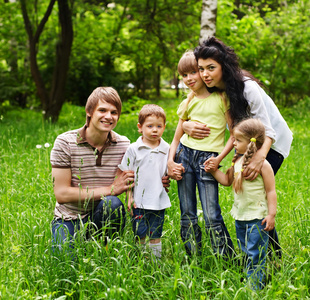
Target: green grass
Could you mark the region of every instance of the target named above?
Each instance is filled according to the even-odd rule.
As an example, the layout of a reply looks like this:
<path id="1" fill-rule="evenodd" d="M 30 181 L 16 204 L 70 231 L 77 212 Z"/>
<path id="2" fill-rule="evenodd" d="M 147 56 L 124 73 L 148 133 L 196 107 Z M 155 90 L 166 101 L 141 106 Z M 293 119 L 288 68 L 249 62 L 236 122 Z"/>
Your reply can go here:
<path id="1" fill-rule="evenodd" d="M 57 135 L 67 130 L 81 127 L 86 119 L 84 109 L 66 104 L 57 124 L 44 123 L 41 113 L 26 110 L 12 109 L 0 116 L 0 246 L 0 299 L 200 299 L 309 299 L 310 273 L 309 161 L 310 157 L 308 132 L 310 125 L 308 114 L 310 106 L 309 97 L 294 107 L 281 110 L 294 134 L 294 140 L 290 156 L 285 161 L 277 176 L 278 211 L 276 219 L 276 225 L 283 250 L 283 260 L 280 264 L 282 268 L 276 269 L 272 263 L 268 263 L 269 279 L 267 287 L 258 293 L 252 292 L 240 282 L 241 275 L 232 267 L 227 268 L 222 260 L 214 258 L 206 235 L 202 256 L 189 259 L 186 255 L 180 237 L 180 216 L 177 193 L 176 183 L 172 181 L 169 193 L 172 205 L 167 211 L 165 222 L 163 240 L 163 256 L 159 266 L 153 263 L 147 250 L 143 251 L 135 245 L 130 223 L 126 223 L 126 233 L 121 239 L 110 241 L 107 247 L 100 241 L 94 239 L 77 245 L 74 254 L 76 258 L 74 263 L 70 257 L 54 257 L 51 251 L 51 224 L 55 202 L 52 186 L 49 154 L 52 146 L 44 147 L 46 143 L 52 145 Z M 233 218 L 229 214 L 233 199 L 231 188 L 220 187 L 220 201 L 225 221 L 232 238 L 236 241 Z M 176 111 L 178 100 L 162 100 L 157 102 L 166 109 L 168 122 L 164 136 L 166 141 L 171 142 L 177 122 Z M 128 136 L 132 142 L 138 137 L 137 126 L 137 114 L 133 113 L 122 116 L 116 129 L 119 133 Z M 224 170 L 230 164 L 230 156 L 224 160 Z M 203 219 L 199 219 L 203 229 Z"/>

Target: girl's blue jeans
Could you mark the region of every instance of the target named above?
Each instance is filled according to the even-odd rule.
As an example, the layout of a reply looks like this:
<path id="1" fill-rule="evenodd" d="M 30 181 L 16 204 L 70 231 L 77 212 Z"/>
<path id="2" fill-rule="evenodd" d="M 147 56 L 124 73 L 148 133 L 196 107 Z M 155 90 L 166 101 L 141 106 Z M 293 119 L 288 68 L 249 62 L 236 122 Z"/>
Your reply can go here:
<path id="1" fill-rule="evenodd" d="M 181 163 L 185 169 L 182 179 L 178 182 L 178 193 L 180 201 L 181 219 L 181 237 L 184 243 L 188 254 L 195 252 L 200 253 L 201 245 L 201 229 L 198 224 L 197 207 L 196 187 L 197 185 L 205 223 L 206 232 L 210 236 L 212 247 L 214 252 L 224 256 L 233 257 L 233 244 L 222 217 L 218 196 L 218 183 L 210 173 L 205 172 L 203 163 L 211 156 L 217 156 L 217 153 L 201 151 L 192 149 L 185 146 L 180 143 L 177 149 L 175 159 L 175 163 Z"/>
<path id="2" fill-rule="evenodd" d="M 64 243 L 67 241 L 70 248 L 74 248 L 74 244 L 78 232 L 82 233 L 84 227 L 84 233 L 85 237 L 89 237 L 92 234 L 96 234 L 100 235 L 103 233 L 107 236 L 112 237 L 117 232 L 121 233 L 125 225 L 125 219 L 126 215 L 124 205 L 117 196 L 106 196 L 103 200 L 99 201 L 97 205 L 90 214 L 82 219 L 80 218 L 73 220 L 66 221 L 61 219 L 55 219 L 52 223 L 52 230 L 53 238 L 52 236 L 53 249 L 62 249 Z M 87 226 L 84 225 L 88 222 Z"/>
<path id="3" fill-rule="evenodd" d="M 265 269 L 266 259 L 268 244 L 269 237 L 268 232 L 264 231 L 265 224 L 261 225 L 262 220 L 254 219 L 256 220 L 244 221 L 235 220 L 236 233 L 239 246 L 243 252 L 246 256 L 246 264 L 247 276 L 251 281 L 251 283 L 254 289 L 260 289 L 263 287 L 265 278 Z"/>

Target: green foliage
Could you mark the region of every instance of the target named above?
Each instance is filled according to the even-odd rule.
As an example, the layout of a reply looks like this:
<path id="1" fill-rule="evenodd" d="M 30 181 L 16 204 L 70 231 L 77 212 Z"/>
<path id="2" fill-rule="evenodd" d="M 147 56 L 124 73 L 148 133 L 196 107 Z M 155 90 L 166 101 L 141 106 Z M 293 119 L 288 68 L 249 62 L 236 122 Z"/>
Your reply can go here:
<path id="1" fill-rule="evenodd" d="M 73 7 L 74 39 L 70 61 L 70 67 L 66 89 L 66 98 L 68 102 L 83 106 L 92 90 L 98 86 L 112 86 L 117 89 L 123 100 L 131 99 L 135 96 L 145 99 L 160 99 L 163 87 L 168 88 L 176 78 L 177 62 L 184 51 L 196 46 L 199 38 L 200 26 L 201 2 L 192 0 L 188 1 L 160 0 L 119 0 L 114 2 L 75 0 Z M 230 0 L 219 0 L 217 12 L 217 36 L 236 50 L 243 68 L 247 69 L 264 82 L 274 100 L 284 106 L 292 105 L 305 95 L 309 95 L 310 90 L 309 77 L 310 65 L 308 52 L 310 3 L 305 0 L 296 1 L 266 0 L 261 1 L 251 0 L 238 1 Z M 11 104 L 23 107 L 40 107 L 30 70 L 28 47 L 19 1 L 14 2 L 6 1 L 0 7 L 0 38 L 0 103 L 7 101 Z M 38 64 L 47 88 L 51 87 L 56 45 L 59 32 L 57 4 L 55 5 L 42 34 L 38 48 Z M 49 1 L 27 1 L 31 20 L 35 25 L 41 17 Z"/>
<path id="2" fill-rule="evenodd" d="M 250 71 L 266 85 L 275 102 L 284 106 L 289 106 L 297 102 L 305 95 L 309 95 L 310 80 L 308 75 L 310 71 L 310 59 L 308 53 L 308 44 L 307 42 L 310 38 L 310 20 L 308 16 L 310 13 L 310 5 L 309 1 L 299 1 L 286 7 L 282 7 L 272 11 L 266 4 L 265 8 L 266 12 L 263 19 L 257 11 L 255 14 L 255 8 L 249 9 L 246 14 L 241 20 L 234 18 L 232 22 L 224 23 L 218 22 L 218 37 L 224 40 L 227 44 L 232 46 L 240 58 L 242 67 Z M 219 11 L 219 19 L 223 19 L 228 16 L 234 7 L 229 2 L 225 0 L 223 8 L 224 16 Z"/>

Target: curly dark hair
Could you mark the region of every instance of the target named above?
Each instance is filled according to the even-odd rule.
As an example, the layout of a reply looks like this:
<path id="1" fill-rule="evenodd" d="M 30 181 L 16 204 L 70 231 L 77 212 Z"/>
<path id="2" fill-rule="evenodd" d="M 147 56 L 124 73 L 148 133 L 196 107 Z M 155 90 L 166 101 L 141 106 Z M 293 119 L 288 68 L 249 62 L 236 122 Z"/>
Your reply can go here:
<path id="1" fill-rule="evenodd" d="M 238 56 L 236 54 L 233 49 L 226 45 L 220 40 L 214 37 L 210 37 L 205 40 L 198 46 L 194 49 L 194 53 L 197 63 L 199 58 L 204 59 L 210 58 L 214 60 L 221 65 L 222 69 L 222 78 L 224 82 L 226 87 L 225 91 L 230 101 L 230 111 L 233 121 L 234 125 L 246 118 L 250 118 L 250 108 L 248 102 L 245 98 L 243 94 L 244 90 L 244 76 L 239 64 Z M 219 91 L 219 89 L 215 87 L 211 88 L 206 87 L 210 92 Z"/>

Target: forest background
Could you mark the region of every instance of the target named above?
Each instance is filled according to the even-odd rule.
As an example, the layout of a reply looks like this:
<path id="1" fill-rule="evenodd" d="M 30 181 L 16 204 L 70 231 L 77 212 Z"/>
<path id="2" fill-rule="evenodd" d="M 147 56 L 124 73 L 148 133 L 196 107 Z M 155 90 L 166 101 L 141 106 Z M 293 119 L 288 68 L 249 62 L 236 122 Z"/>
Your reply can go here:
<path id="1" fill-rule="evenodd" d="M 198 45 L 201 21 L 202 2 L 194 0 L 121 0 L 113 2 L 96 0 L 3 0 L 0 7 L 0 111 L 11 105 L 44 111 L 46 119 L 57 121 L 64 101 L 83 106 L 90 92 L 97 86 L 113 86 L 120 94 L 123 101 L 140 98 L 145 99 L 161 98 L 163 90 L 176 86 L 176 98 L 179 94 L 179 80 L 176 69 L 178 61 L 183 52 Z M 310 29 L 310 20 L 309 16 L 310 4 L 309 0 L 265 0 L 261 1 L 249 0 L 203 0 L 217 6 L 217 15 L 211 21 L 216 29 L 216 36 L 235 49 L 240 58 L 241 67 L 250 71 L 264 83 L 275 102 L 283 106 L 289 106 L 310 93 L 310 58 L 309 51 Z"/>
<path id="2" fill-rule="evenodd" d="M 147 0 L 125 0 L 116 2 L 71 0 L 29 0 L 11 1 L 5 0 L 0 3 L 0 251 L 0 299 L 241 299 L 310 299 L 310 275 L 309 147 L 310 75 L 309 53 L 310 21 L 310 1 L 240 1 L 218 0 L 217 5 L 216 36 L 234 48 L 240 57 L 241 65 L 263 81 L 267 91 L 275 101 L 294 134 L 292 149 L 276 177 L 278 204 L 276 226 L 283 249 L 283 261 L 268 261 L 268 281 L 265 289 L 257 293 L 251 291 L 242 280 L 242 272 L 214 256 L 208 239 L 203 232 L 204 243 L 201 256 L 189 259 L 180 238 L 180 216 L 176 182 L 172 180 L 169 194 L 172 204 L 166 215 L 163 239 L 163 257 L 160 265 L 153 262 L 147 249 L 143 250 L 136 246 L 128 219 L 123 238 L 109 241 L 107 248 L 99 239 L 83 240 L 84 227 L 74 252 L 75 261 L 69 256 L 56 257 L 51 250 L 51 223 L 55 206 L 49 158 L 51 147 L 57 135 L 65 131 L 81 127 L 85 120 L 84 106 L 88 96 L 95 87 L 111 85 L 118 90 L 124 103 L 123 112 L 115 131 L 129 137 L 132 142 L 139 136 L 136 125 L 138 112 L 144 103 L 156 103 L 163 106 L 168 116 L 164 139 L 171 143 L 178 120 L 176 109 L 186 92 L 181 86 L 178 90 L 179 79 L 176 72 L 177 62 L 184 51 L 198 45 L 202 3 L 197 1 Z M 234 222 L 229 213 L 234 198 L 230 188 L 220 187 L 220 200 L 224 218 L 237 250 Z M 223 170 L 229 166 L 231 155 L 223 160 Z M 60 11 L 69 13 L 70 19 L 64 18 Z M 68 66 L 60 60 L 67 56 Z M 203 229 L 202 216 L 198 219 Z M 69 45 L 71 52 L 65 51 Z"/>

